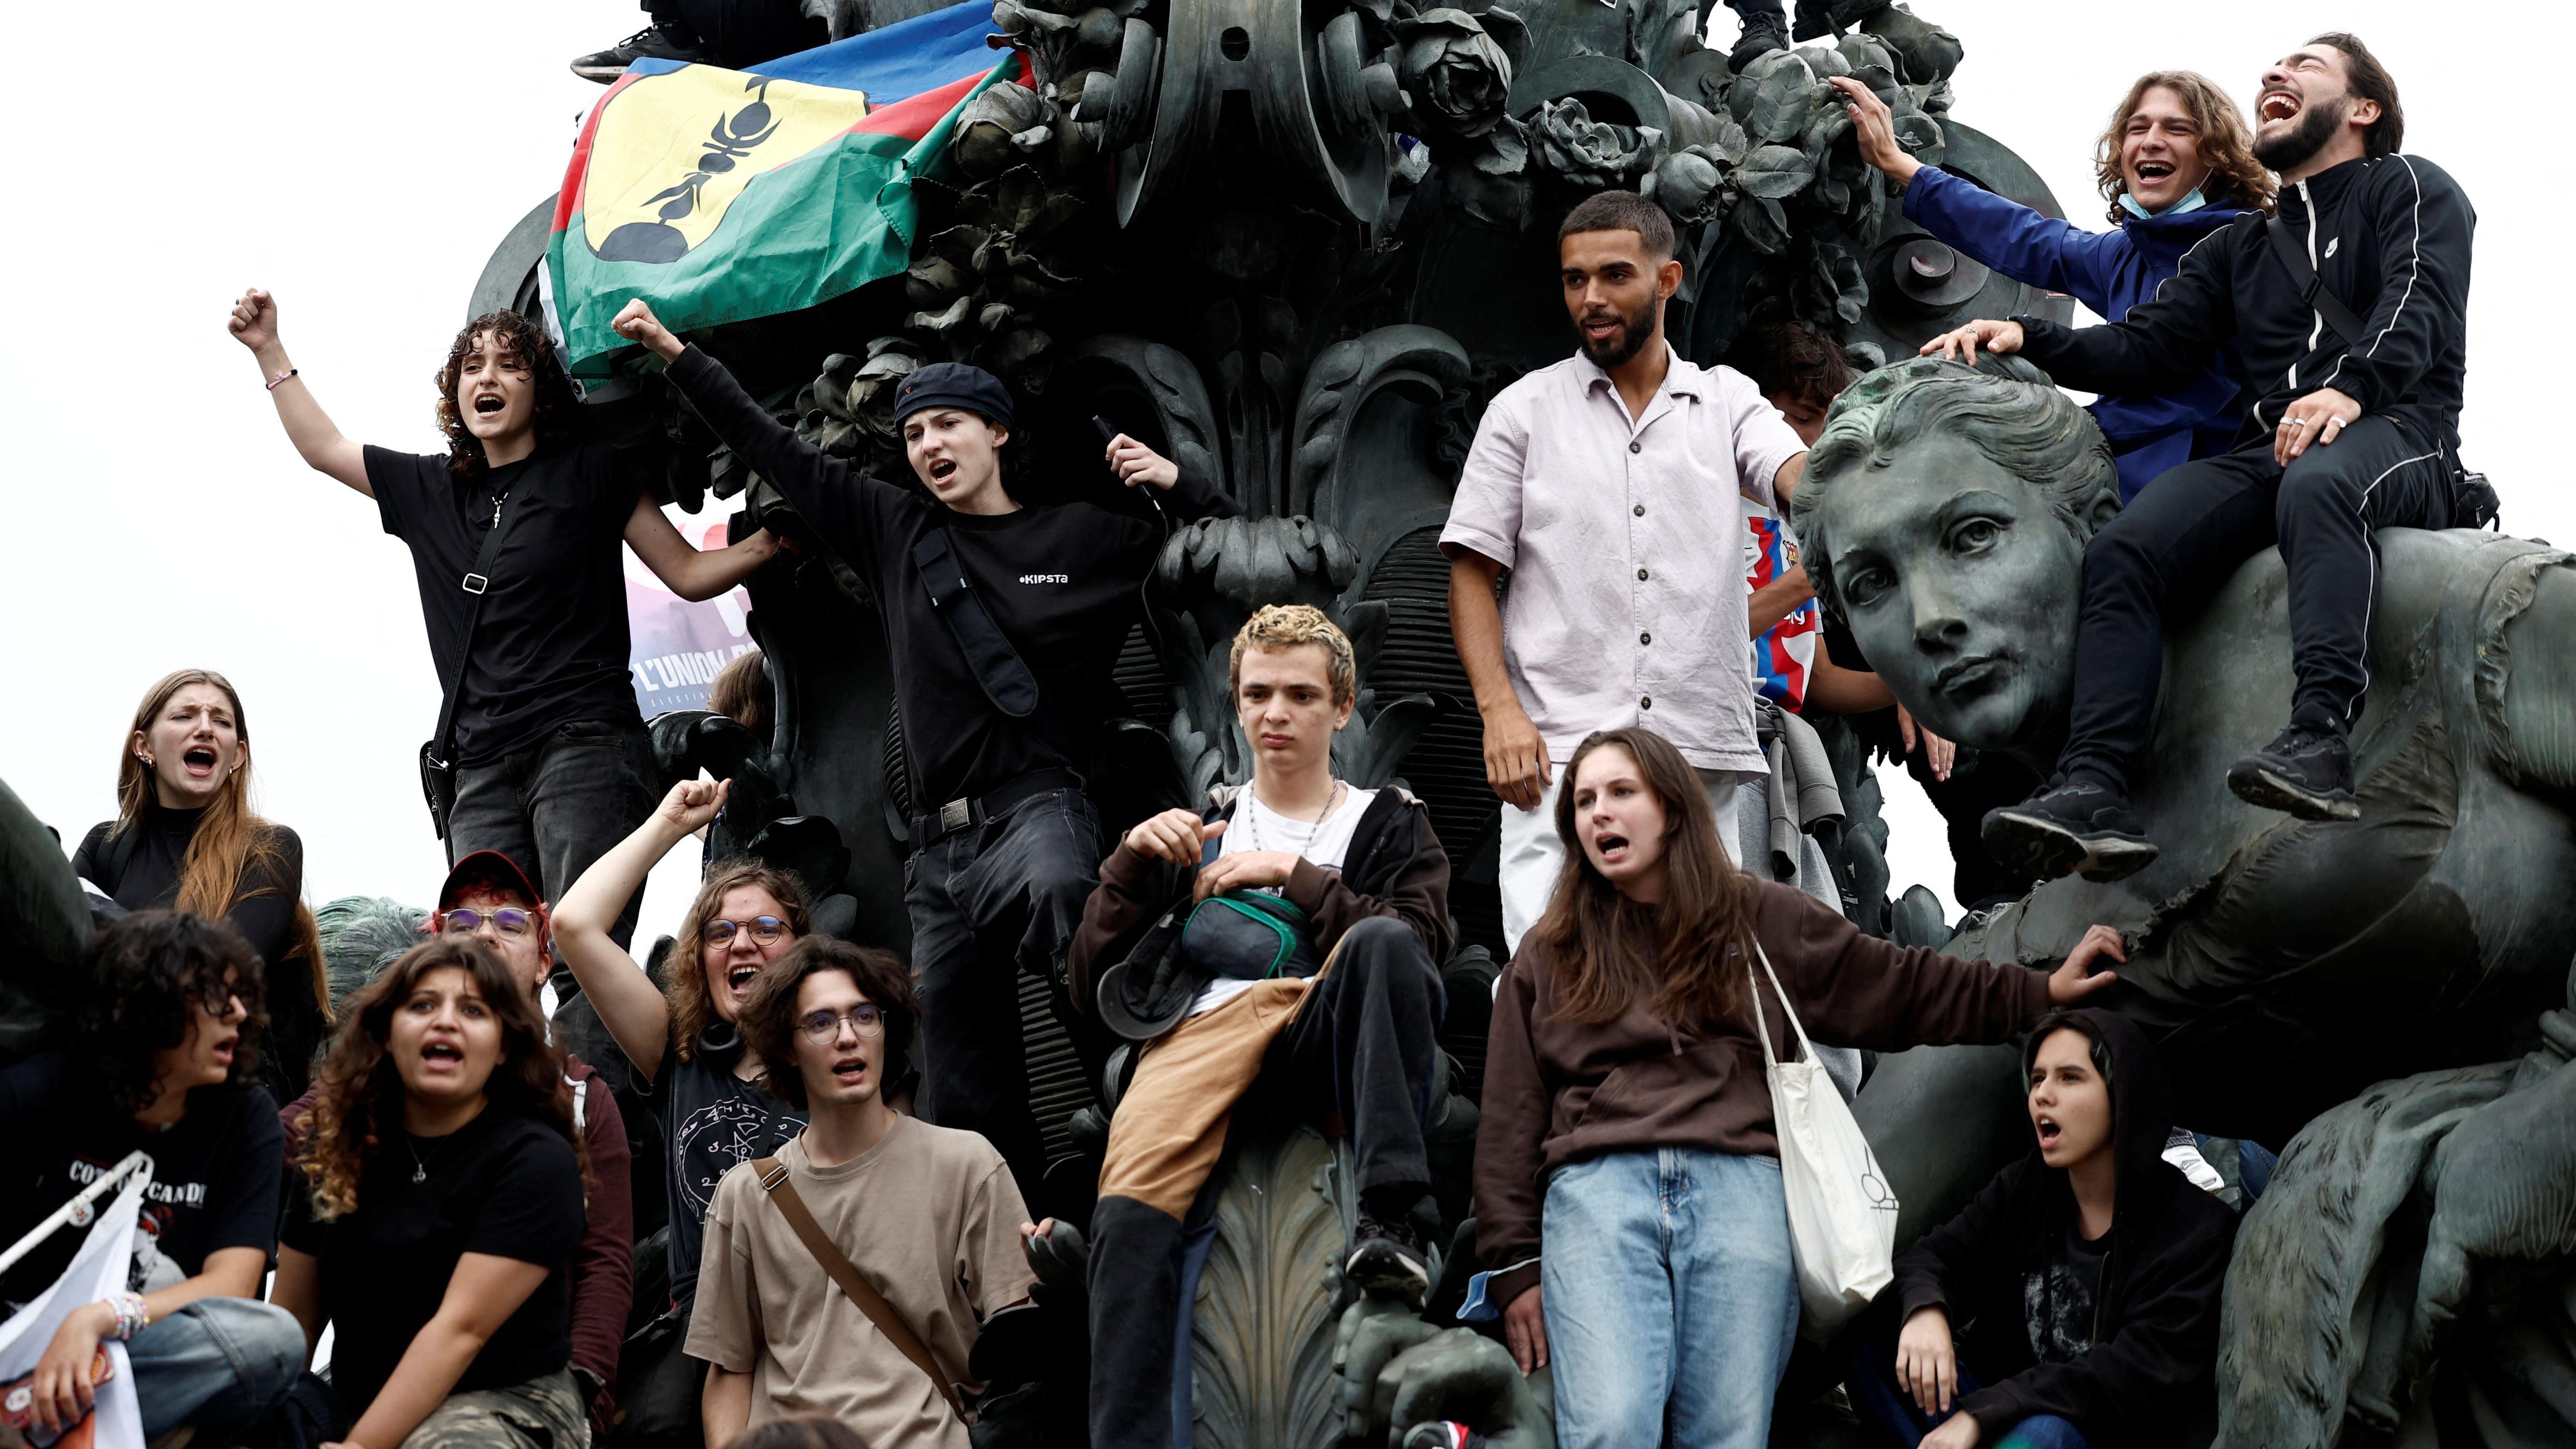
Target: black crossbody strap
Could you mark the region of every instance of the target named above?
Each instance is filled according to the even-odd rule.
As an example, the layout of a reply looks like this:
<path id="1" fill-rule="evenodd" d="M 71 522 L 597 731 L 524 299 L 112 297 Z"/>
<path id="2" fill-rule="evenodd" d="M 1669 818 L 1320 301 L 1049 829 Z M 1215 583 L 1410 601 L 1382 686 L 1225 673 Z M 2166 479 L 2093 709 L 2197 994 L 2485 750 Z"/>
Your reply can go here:
<path id="1" fill-rule="evenodd" d="M 460 588 L 468 597 L 464 624 L 455 661 L 443 684 L 443 699 L 432 741 L 433 758 L 443 768 L 452 766 L 454 724 L 464 678 L 494 566 L 508 521 L 516 516 L 503 499 L 495 504 L 495 522 L 486 532 L 471 569 L 460 581 Z"/>
<path id="2" fill-rule="evenodd" d="M 2326 288 L 2282 218 L 2276 215 L 2265 221 L 2265 229 L 2275 255 L 2299 289 L 2302 301 L 2321 317 L 2349 346 L 2357 344 L 2367 325 L 2341 298 Z"/>
<path id="3" fill-rule="evenodd" d="M 1039 698 L 1037 682 L 970 585 L 956 557 L 949 528 L 937 524 L 926 531 L 913 550 L 913 560 L 934 607 L 966 657 L 989 701 L 1006 716 L 1024 719 L 1035 711 Z"/>

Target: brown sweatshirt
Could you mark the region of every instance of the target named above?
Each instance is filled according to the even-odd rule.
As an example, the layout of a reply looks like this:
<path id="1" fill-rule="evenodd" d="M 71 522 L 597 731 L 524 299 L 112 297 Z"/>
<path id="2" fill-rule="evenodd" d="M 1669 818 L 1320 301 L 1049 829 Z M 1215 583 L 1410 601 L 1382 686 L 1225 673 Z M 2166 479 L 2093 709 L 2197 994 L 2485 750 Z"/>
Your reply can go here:
<path id="1" fill-rule="evenodd" d="M 1501 977 L 1490 1028 L 1474 1171 L 1479 1257 L 1490 1268 L 1508 1268 L 1539 1255 L 1545 1179 L 1562 1165 L 1616 1151 L 1688 1146 L 1749 1155 L 1777 1155 L 1771 1100 L 1750 1013 L 1707 1032 L 1678 1031 L 1639 1003 L 1613 1022 L 1581 1023 L 1558 1019 L 1559 987 L 1548 951 L 1532 936 Z M 2048 1012 L 2047 975 L 2030 969 L 1962 961 L 1864 935 L 1843 917 L 1796 889 L 1759 881 L 1755 934 L 1811 1038 L 1829 1044 L 1893 1051 L 1918 1045 L 2002 1041 Z M 1766 978 L 1760 999 L 1777 1055 L 1793 1059 L 1795 1039 Z M 1532 1262 L 1493 1279 L 1487 1299 L 1500 1307 L 1537 1282 L 1539 1266 Z"/>

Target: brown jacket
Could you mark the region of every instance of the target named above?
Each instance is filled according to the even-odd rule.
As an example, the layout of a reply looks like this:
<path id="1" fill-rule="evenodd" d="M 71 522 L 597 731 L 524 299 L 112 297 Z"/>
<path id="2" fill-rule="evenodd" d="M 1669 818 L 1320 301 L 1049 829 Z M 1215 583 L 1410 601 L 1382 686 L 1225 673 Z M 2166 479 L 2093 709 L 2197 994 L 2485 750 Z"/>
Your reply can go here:
<path id="1" fill-rule="evenodd" d="M 1638 1003 L 1613 1022 L 1586 1024 L 1558 1019 L 1559 990 L 1548 952 L 1532 936 L 1501 977 L 1491 1022 L 1474 1171 L 1479 1257 L 1490 1268 L 1507 1268 L 1539 1255 L 1545 1179 L 1565 1164 L 1617 1151 L 1691 1146 L 1753 1156 L 1778 1153 L 1762 1051 L 1748 1015 L 1704 1034 L 1678 1031 Z M 2032 1024 L 2049 1009 L 2046 975 L 2037 971 L 1961 961 L 1867 936 L 1835 912 L 1791 887 L 1760 881 L 1755 934 L 1811 1038 L 1823 1043 L 1886 1050 L 1929 1044 L 2002 1041 Z M 1766 979 L 1760 999 L 1776 1053 L 1790 1060 L 1795 1040 Z M 1487 1297 L 1499 1307 L 1538 1281 L 1536 1263 L 1496 1276 Z"/>
<path id="2" fill-rule="evenodd" d="M 1357 823 L 1342 871 L 1329 871 L 1301 858 L 1282 892 L 1310 918 L 1318 951 L 1328 954 L 1344 932 L 1360 920 L 1381 915 L 1399 919 L 1414 930 L 1434 963 L 1446 961 L 1454 938 L 1448 910 L 1449 864 L 1420 801 L 1399 788 L 1383 787 Z M 1068 954 L 1071 999 L 1081 1012 L 1093 1014 L 1099 975 L 1122 958 L 1139 934 L 1188 891 L 1195 872 L 1133 851 L 1123 839 L 1103 866 Z M 1210 822 L 1226 817 L 1242 787 L 1226 787 L 1201 817 Z"/>

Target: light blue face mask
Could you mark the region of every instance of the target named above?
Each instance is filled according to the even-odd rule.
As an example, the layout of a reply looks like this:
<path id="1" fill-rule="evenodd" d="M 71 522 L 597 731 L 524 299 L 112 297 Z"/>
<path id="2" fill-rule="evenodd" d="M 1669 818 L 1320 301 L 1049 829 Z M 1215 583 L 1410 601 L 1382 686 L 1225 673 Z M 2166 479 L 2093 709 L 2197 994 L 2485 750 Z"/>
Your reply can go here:
<path id="1" fill-rule="evenodd" d="M 2124 190 L 2118 198 L 2120 205 L 2135 217 L 2145 219 L 2161 215 L 2180 215 L 2201 209 L 2209 203 L 2202 189 L 2195 189 L 2180 200 L 2161 212 L 2149 211 Z"/>

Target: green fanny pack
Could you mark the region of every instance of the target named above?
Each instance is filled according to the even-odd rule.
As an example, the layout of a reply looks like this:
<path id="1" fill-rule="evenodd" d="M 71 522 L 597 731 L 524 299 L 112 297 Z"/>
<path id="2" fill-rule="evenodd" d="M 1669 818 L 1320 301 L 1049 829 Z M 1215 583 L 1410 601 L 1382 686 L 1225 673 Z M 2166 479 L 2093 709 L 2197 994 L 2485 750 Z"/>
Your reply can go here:
<path id="1" fill-rule="evenodd" d="M 1254 891 L 1235 891 L 1211 897 L 1192 909 L 1182 929 L 1179 946 L 1184 961 L 1214 977 L 1247 980 L 1312 977 L 1319 968 L 1311 924 L 1303 909 L 1281 897 Z"/>

